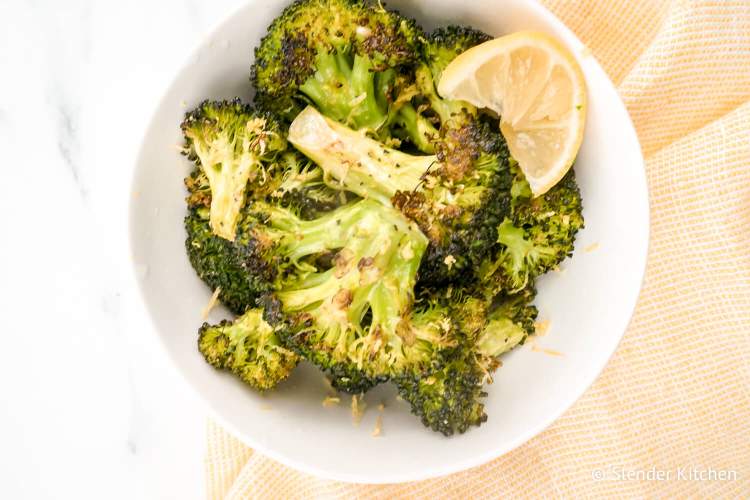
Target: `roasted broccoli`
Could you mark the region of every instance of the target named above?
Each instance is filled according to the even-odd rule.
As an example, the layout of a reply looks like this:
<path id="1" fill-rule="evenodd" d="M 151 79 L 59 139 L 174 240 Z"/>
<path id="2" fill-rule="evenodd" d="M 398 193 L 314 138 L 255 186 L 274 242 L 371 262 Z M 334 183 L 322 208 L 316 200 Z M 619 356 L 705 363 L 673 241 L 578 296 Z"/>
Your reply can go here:
<path id="1" fill-rule="evenodd" d="M 473 351 L 457 348 L 454 356 L 446 361 L 441 368 L 420 377 L 405 377 L 397 380 L 399 395 L 410 404 L 412 413 L 419 417 L 424 425 L 447 436 L 457 433 L 463 433 L 471 427 L 480 425 L 488 419 L 481 400 L 486 394 L 482 387 L 485 380 L 485 373 Z"/>
<path id="2" fill-rule="evenodd" d="M 437 90 L 446 67 L 461 53 L 491 38 L 483 32 L 454 25 L 426 34 L 415 22 L 373 0 L 296 0 L 275 19 L 256 50 L 250 78 L 256 89 L 254 108 L 238 101 L 205 101 L 186 115 L 181 127 L 185 138 L 183 152 L 195 165 L 184 181 L 187 189 L 186 247 L 191 266 L 238 318 L 199 328 L 198 348 L 211 366 L 233 372 L 255 389 L 268 390 L 287 377 L 302 358 L 324 370 L 336 390 L 359 394 L 389 380 L 426 427 L 446 435 L 461 433 L 487 420 L 483 398 L 503 355 L 532 335 L 537 314 L 534 280 L 572 254 L 575 235 L 583 226 L 581 197 L 572 171 L 548 193 L 535 198 L 502 137 L 498 117 L 471 104 L 442 97 Z"/>
<path id="3" fill-rule="evenodd" d="M 285 255 L 292 272 L 275 282 L 278 315 L 269 321 L 279 328 L 279 335 L 286 344 L 332 375 L 336 387 L 353 393 L 399 374 L 424 372 L 442 349 L 450 346 L 452 325 L 445 310 L 431 306 L 415 308 L 413 292 L 417 273 L 427 242 L 426 238 L 397 211 L 370 200 L 364 200 L 342 207 L 317 221 L 295 222 L 276 213 L 268 216 L 268 239 L 277 238 L 276 234 L 289 235 L 289 241 L 269 246 L 274 256 Z M 319 267 L 304 258 L 334 252 L 327 267 Z"/>
<path id="4" fill-rule="evenodd" d="M 407 104 L 398 98 L 402 68 L 414 64 L 418 56 L 418 43 L 423 34 L 415 22 L 381 6 L 355 0 L 298 0 L 286 9 L 272 24 L 256 50 L 252 78 L 257 92 L 256 101 L 260 106 L 274 111 L 290 120 L 310 102 L 326 115 L 356 129 L 362 129 L 377 135 L 387 128 L 397 108 L 396 104 Z"/>
<path id="5" fill-rule="evenodd" d="M 269 116 L 256 113 L 238 100 L 214 102 L 205 101 L 195 109 L 187 114 L 181 126 L 185 139 L 184 153 L 200 167 L 208 182 L 211 191 L 210 214 L 210 225 L 214 233 L 228 240 L 233 240 L 240 211 L 245 203 L 246 193 L 249 184 L 255 188 L 262 189 L 270 175 L 269 171 L 279 167 L 280 153 L 287 149 L 286 141 L 278 123 Z"/>
<path id="6" fill-rule="evenodd" d="M 300 360 L 296 354 L 282 346 L 272 327 L 263 318 L 263 309 L 251 309 L 232 322 L 224 320 L 217 325 L 204 324 L 199 330 L 198 347 L 208 363 L 217 368 L 231 371 L 246 383 L 260 390 L 271 389 L 288 376 Z"/>
<path id="7" fill-rule="evenodd" d="M 439 308 L 428 307 L 415 309 L 413 292 L 417 271 L 428 242 L 418 229 L 394 209 L 369 200 L 354 201 L 312 220 L 304 220 L 295 211 L 271 202 L 257 201 L 243 210 L 235 241 L 230 242 L 212 235 L 205 219 L 205 210 L 192 210 L 186 221 L 188 232 L 188 253 L 198 274 L 214 288 L 221 288 L 219 298 L 238 314 L 254 306 L 265 294 L 274 293 L 282 314 L 271 320 L 285 344 L 332 374 L 336 387 L 353 392 L 360 391 L 397 373 L 425 370 L 441 348 L 449 344 L 450 322 Z"/>
<path id="8" fill-rule="evenodd" d="M 253 216 L 252 205 L 245 205 L 239 214 L 235 230 L 235 238 L 231 241 L 214 234 L 209 221 L 209 208 L 212 197 L 205 178 L 200 169 L 195 169 L 186 180 L 189 194 L 187 198 L 189 210 L 184 222 L 187 236 L 185 244 L 189 260 L 199 277 L 213 290 L 219 289 L 219 298 L 233 313 L 242 314 L 248 307 L 253 307 L 260 296 L 272 290 L 272 280 L 276 273 L 273 263 L 254 258 L 258 243 L 253 229 L 259 224 L 257 218 Z M 322 181 L 322 172 L 319 168 L 309 169 L 304 158 L 298 154 L 287 156 L 286 170 L 272 182 L 277 188 L 267 197 L 271 202 L 303 219 L 312 219 L 335 208 L 346 199 L 344 195 L 325 186 Z M 299 172 L 300 165 L 308 170 Z M 293 158 L 301 161 L 292 162 Z"/>
<path id="9" fill-rule="evenodd" d="M 488 257 L 497 240 L 497 226 L 510 211 L 510 188 L 512 181 L 507 150 L 501 136 L 479 120 L 469 121 L 462 128 L 446 129 L 445 137 L 437 143 L 438 155 L 415 156 L 393 149 L 325 117 L 312 107 L 307 107 L 290 126 L 288 140 L 317 164 L 334 179 L 334 185 L 387 206 L 393 205 L 409 218 L 415 221 L 431 243 L 419 277 L 422 282 L 440 284 L 468 272 Z"/>
<path id="10" fill-rule="evenodd" d="M 581 196 L 572 170 L 554 187 L 542 196 L 532 197 L 530 189 L 519 170 L 514 168 L 516 176 L 512 191 L 511 212 L 498 227 L 498 252 L 496 257 L 485 261 L 479 270 L 479 278 L 487 284 L 494 293 L 502 291 L 514 292 L 525 288 L 537 277 L 555 268 L 566 258 L 572 255 L 576 233 L 584 226 Z"/>
<path id="11" fill-rule="evenodd" d="M 253 254 L 256 242 L 252 235 L 253 219 L 242 215 L 238 228 L 238 236 L 232 241 L 215 235 L 210 226 L 208 208 L 190 208 L 185 219 L 185 225 L 187 236 L 185 245 L 190 262 L 199 277 L 213 290 L 219 289 L 219 298 L 229 309 L 238 314 L 255 305 L 256 301 L 261 295 L 270 291 L 274 270 L 264 262 L 247 257 Z"/>
<path id="12" fill-rule="evenodd" d="M 467 102 L 444 99 L 437 94 L 437 86 L 443 71 L 454 58 L 468 49 L 491 38 L 487 35 L 474 29 L 453 26 L 437 30 L 427 37 L 420 38 L 420 56 L 413 73 L 413 82 L 407 86 L 402 84 L 399 88 L 399 99 L 406 104 L 400 104 L 394 122 L 399 127 L 394 130 L 395 134 L 408 139 L 422 152 L 430 154 L 436 152 L 436 144 L 444 134 L 447 127 L 458 128 L 477 117 L 477 109 Z"/>
<path id="13" fill-rule="evenodd" d="M 437 87 L 443 72 L 450 62 L 463 52 L 490 39 L 489 35 L 474 29 L 455 26 L 435 30 L 422 44 L 422 61 L 415 70 L 415 75 L 418 94 L 414 97 L 427 102 L 428 106 L 420 108 L 426 113 L 432 113 L 438 116 L 441 130 L 446 127 L 455 128 L 461 128 L 467 120 L 471 120 L 477 115 L 477 109 L 472 105 L 464 101 L 456 101 L 445 99 L 438 95 Z"/>
<path id="14" fill-rule="evenodd" d="M 248 213 L 253 202 L 268 200 L 304 218 L 313 218 L 348 201 L 346 194 L 329 188 L 323 180 L 323 170 L 287 144 L 284 132 L 272 116 L 255 113 L 252 108 L 235 101 L 204 102 L 187 114 L 182 126 L 186 142 L 183 152 L 198 165 L 186 179 L 188 214 L 185 219 L 187 255 L 199 277 L 213 289 L 220 289 L 220 300 L 237 314 L 241 314 L 263 294 L 270 290 L 270 277 L 275 273 L 272 265 L 247 257 L 255 250 L 252 229 L 258 222 Z"/>
<path id="15" fill-rule="evenodd" d="M 492 374 L 500 364 L 497 357 L 515 347 L 534 331 L 534 320 L 538 311 L 530 303 L 534 296 L 533 290 L 529 289 L 516 295 L 503 297 L 497 304 L 491 306 L 482 298 L 452 299 L 453 315 L 460 331 L 458 335 L 459 346 L 443 355 L 441 364 L 426 375 L 419 377 L 400 377 L 396 380 L 400 396 L 410 404 L 414 414 L 420 417 L 425 426 L 445 435 L 464 432 L 472 426 L 481 425 L 487 418 L 482 400 L 486 395 L 482 385 L 492 381 Z"/>

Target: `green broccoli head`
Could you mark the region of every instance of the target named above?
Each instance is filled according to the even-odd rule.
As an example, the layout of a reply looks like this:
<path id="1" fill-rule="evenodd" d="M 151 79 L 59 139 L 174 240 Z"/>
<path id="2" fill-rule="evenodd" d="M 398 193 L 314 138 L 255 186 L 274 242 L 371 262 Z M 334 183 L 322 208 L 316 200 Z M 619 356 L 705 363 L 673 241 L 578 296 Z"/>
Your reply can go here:
<path id="1" fill-rule="evenodd" d="M 435 308 L 414 309 L 413 290 L 417 272 L 427 241 L 418 228 L 393 209 L 369 200 L 354 201 L 310 220 L 305 220 L 294 210 L 269 201 L 257 201 L 243 210 L 235 241 L 229 241 L 210 234 L 204 211 L 192 210 L 186 222 L 188 229 L 188 251 L 197 273 L 214 288 L 220 288 L 220 298 L 234 311 L 243 312 L 272 291 L 279 303 L 279 314 L 268 320 L 278 329 L 283 343 L 331 373 L 338 388 L 358 392 L 397 373 L 411 371 L 415 373 L 430 365 L 437 352 L 450 343 L 447 339 L 451 324 L 445 312 Z"/>
<path id="2" fill-rule="evenodd" d="M 238 235 L 233 242 L 215 235 L 212 230 L 209 221 L 209 213 L 207 208 L 194 208 L 189 210 L 184 222 L 187 235 L 185 244 L 189 261 L 199 277 L 212 289 L 219 289 L 219 298 L 228 308 L 237 314 L 241 314 L 254 305 L 257 298 L 271 289 L 271 282 L 276 272 L 272 266 L 255 257 L 257 243 L 251 231 L 254 224 L 252 219 L 243 216 L 238 226 Z"/>
<path id="3" fill-rule="evenodd" d="M 538 312 L 537 308 L 532 303 L 537 291 L 531 286 L 513 294 L 502 294 L 495 299 L 495 307 L 487 316 L 486 324 L 477 338 L 476 351 L 489 360 L 493 359 L 523 343 L 528 336 L 533 334 L 535 330 L 535 322 Z"/>
<path id="4" fill-rule="evenodd" d="M 444 127 L 441 131 L 441 138 L 437 145 L 437 163 L 424 177 L 418 190 L 400 191 L 392 199 L 394 205 L 410 218 L 416 221 L 431 242 L 420 272 L 420 284 L 431 286 L 462 282 L 473 279 L 475 268 L 492 254 L 497 237 L 497 225 L 510 212 L 510 199 L 508 194 L 512 180 L 509 168 L 509 155 L 503 138 L 488 124 L 479 120 L 472 120 L 457 128 Z"/>
<path id="5" fill-rule="evenodd" d="M 487 376 L 472 350 L 457 349 L 440 368 L 428 376 L 399 378 L 396 382 L 400 396 L 411 405 L 412 413 L 419 417 L 425 426 L 447 436 L 464 432 L 473 426 L 478 426 L 487 420 L 482 398 L 486 396 L 482 386 Z"/>
<path id="6" fill-rule="evenodd" d="M 409 105 L 400 106 L 394 121 L 404 132 L 406 137 L 423 152 L 433 153 L 440 136 L 438 130 L 443 131 L 448 127 L 459 129 L 469 122 L 474 120 L 477 114 L 476 108 L 467 102 L 444 99 L 437 93 L 437 86 L 444 70 L 453 59 L 463 52 L 474 46 L 489 40 L 490 36 L 470 28 L 452 26 L 438 29 L 428 37 L 420 39 L 420 60 L 415 69 L 413 85 L 402 88 L 400 93 L 401 99 L 408 99 Z"/>
<path id="7" fill-rule="evenodd" d="M 277 233 L 265 230 L 264 220 L 271 214 L 255 207 L 278 206 L 278 213 L 294 222 L 301 222 L 305 217 L 313 218 L 336 207 L 339 201 L 337 193 L 309 179 L 306 184 L 297 185 L 297 174 L 293 173 L 283 177 L 281 186 L 269 198 L 270 202 L 259 201 L 246 205 L 239 214 L 234 241 L 230 241 L 214 234 L 209 219 L 210 192 L 206 191 L 201 171 L 197 170 L 187 177 L 189 210 L 184 222 L 186 231 L 186 248 L 189 261 L 199 277 L 212 289 L 220 289 L 219 298 L 229 309 L 238 314 L 255 305 L 258 298 L 272 290 L 280 276 L 279 272 L 286 269 L 286 258 L 273 252 L 274 238 L 280 237 Z M 317 169 L 316 178 L 322 173 Z"/>
<path id="8" fill-rule="evenodd" d="M 279 326 L 279 333 L 284 343 L 331 374 L 339 388 L 355 392 L 386 379 L 398 373 L 423 371 L 441 349 L 447 346 L 451 323 L 445 311 L 438 308 L 414 309 L 413 291 L 417 272 L 427 241 L 417 228 L 396 211 L 370 200 L 363 200 L 345 206 L 320 219 L 291 225 L 280 216 L 269 214 L 267 234 L 276 232 L 293 235 L 289 238 L 276 239 L 272 252 L 286 256 L 294 272 L 276 280 L 274 289 L 280 313 L 271 322 Z M 328 255 L 325 259 L 310 260 L 306 257 Z"/>
<path id="9" fill-rule="evenodd" d="M 200 215 L 194 210 L 189 222 L 196 223 L 205 238 L 195 238 L 189 229 L 188 251 L 199 275 L 214 287 L 221 287 L 220 298 L 234 310 L 243 311 L 269 292 L 273 292 L 279 303 L 278 314 L 272 321 L 284 343 L 330 373 L 339 388 L 357 392 L 388 378 L 395 372 L 422 370 L 445 344 L 450 325 L 444 312 L 428 307 L 413 312 L 415 276 L 428 241 L 417 228 L 394 209 L 368 199 L 350 203 L 307 221 L 293 210 L 271 202 L 257 201 L 243 211 L 236 240 L 232 242 L 211 236 L 205 220 L 193 220 Z"/>
<path id="10" fill-rule="evenodd" d="M 281 162 L 283 166 L 273 183 L 274 189 L 267 198 L 282 207 L 290 209 L 304 219 L 312 220 L 349 202 L 351 197 L 344 191 L 330 188 L 324 180 L 324 171 L 300 153 L 290 148 L 289 152 L 285 153 Z"/>
<path id="11" fill-rule="evenodd" d="M 399 395 L 411 405 L 412 412 L 420 417 L 425 426 L 447 435 L 464 432 L 472 426 L 480 425 L 487 420 L 482 400 L 486 395 L 482 385 L 492 382 L 492 373 L 501 365 L 497 357 L 523 342 L 528 335 L 533 334 L 537 310 L 531 303 L 536 293 L 530 288 L 514 295 L 503 295 L 494 301 L 489 300 L 480 293 L 471 294 L 466 289 L 460 295 L 441 296 L 438 301 L 449 305 L 452 317 L 457 328 L 455 332 L 456 349 L 444 351 L 428 373 L 419 377 L 403 376 L 396 379 Z"/>
<path id="12" fill-rule="evenodd" d="M 300 111 L 305 103 L 312 102 L 327 116 L 356 128 L 376 132 L 388 122 L 397 68 L 415 62 L 421 29 L 412 21 L 394 12 L 356 0 L 298 0 L 284 11 L 270 26 L 267 35 L 256 50 L 252 75 L 259 105 L 271 109 L 290 120 Z"/>
<path id="13" fill-rule="evenodd" d="M 524 289 L 537 277 L 555 268 L 573 252 L 576 233 L 584 226 L 580 193 L 572 169 L 559 183 L 544 195 L 534 198 L 521 174 L 517 171 L 516 180 L 512 189 L 512 212 L 498 227 L 498 241 L 500 249 L 497 257 L 484 262 L 479 271 L 479 275 L 482 280 L 493 285 L 496 292 L 503 290 L 513 292 Z"/>
<path id="14" fill-rule="evenodd" d="M 210 225 L 214 233 L 228 240 L 233 240 L 240 212 L 245 202 L 247 189 L 263 190 L 273 170 L 277 168 L 280 155 L 288 146 L 278 123 L 269 116 L 258 114 L 238 100 L 213 102 L 205 101 L 195 109 L 187 113 L 181 126 L 185 139 L 184 153 L 200 167 L 209 185 L 211 194 L 210 209 Z"/>
<path id="15" fill-rule="evenodd" d="M 282 346 L 272 327 L 263 318 L 263 309 L 251 309 L 232 322 L 224 320 L 217 325 L 204 324 L 199 330 L 198 347 L 208 363 L 216 368 L 231 371 L 246 383 L 259 390 L 265 390 L 273 388 L 281 381 L 287 378 L 300 359 L 296 354 Z"/>
<path id="16" fill-rule="evenodd" d="M 430 71 L 435 87 L 438 84 L 446 67 L 459 55 L 471 48 L 492 39 L 493 37 L 479 30 L 469 27 L 453 25 L 434 30 L 422 45 L 422 51 L 423 59 Z"/>

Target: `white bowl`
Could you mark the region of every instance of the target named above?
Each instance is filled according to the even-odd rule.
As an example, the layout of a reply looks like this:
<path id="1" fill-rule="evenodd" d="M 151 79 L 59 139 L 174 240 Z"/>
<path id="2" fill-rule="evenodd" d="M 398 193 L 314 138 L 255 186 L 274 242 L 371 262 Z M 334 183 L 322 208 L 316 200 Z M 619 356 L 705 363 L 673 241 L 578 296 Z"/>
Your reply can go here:
<path id="1" fill-rule="evenodd" d="M 586 228 L 578 238 L 575 255 L 563 264 L 564 272 L 547 275 L 538 282 L 540 318 L 552 320 L 548 334 L 537 341 L 540 346 L 563 353 L 561 358 L 534 351 L 528 344 L 506 356 L 486 399 L 488 422 L 461 435 L 448 438 L 425 429 L 388 387 L 377 388 L 365 397 L 369 408 L 359 426 L 353 425 L 347 398 L 340 406 L 325 408 L 321 403 L 326 393 L 322 375 L 310 366 L 301 366 L 290 379 L 273 392 L 261 396 L 232 377 L 207 365 L 196 348 L 197 329 L 202 322 L 200 315 L 212 292 L 196 277 L 185 255 L 183 220 L 185 213 L 183 179 L 191 167 L 173 146 L 182 142 L 179 127 L 184 111 L 206 98 L 251 98 L 252 90 L 248 78 L 253 50 L 269 23 L 289 0 L 251 1 L 218 26 L 190 57 L 165 94 L 145 134 L 134 176 L 133 190 L 141 194 L 131 202 L 131 240 L 137 280 L 156 331 L 173 363 L 226 427 L 253 448 L 289 466 L 321 477 L 361 483 L 385 483 L 419 480 L 468 469 L 504 454 L 541 432 L 577 400 L 598 375 L 619 343 L 634 309 L 645 269 L 649 232 L 648 196 L 642 156 L 632 123 L 611 81 L 570 31 L 534 0 L 475 0 L 471 2 L 447 0 L 392 1 L 390 5 L 421 21 L 426 29 L 450 23 L 468 24 L 498 36 L 522 29 L 537 29 L 556 35 L 577 55 L 588 83 L 590 105 L 585 136 L 576 167 L 585 207 Z M 380 401 L 385 402 L 381 437 L 371 437 Z M 216 310 L 212 320 L 227 315 L 226 311 Z"/>

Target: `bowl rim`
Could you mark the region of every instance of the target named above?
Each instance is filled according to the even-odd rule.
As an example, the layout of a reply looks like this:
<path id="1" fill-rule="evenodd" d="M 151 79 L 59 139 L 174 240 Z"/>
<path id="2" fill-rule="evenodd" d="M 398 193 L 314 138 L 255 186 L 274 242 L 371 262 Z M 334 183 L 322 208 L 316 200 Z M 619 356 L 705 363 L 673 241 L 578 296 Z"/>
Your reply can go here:
<path id="1" fill-rule="evenodd" d="M 565 401 L 543 418 L 539 424 L 520 434 L 508 444 L 447 465 L 431 468 L 420 473 L 394 474 L 375 477 L 349 473 L 332 473 L 329 469 L 319 468 L 312 464 L 298 461 L 284 453 L 280 453 L 245 434 L 225 418 L 209 399 L 190 383 L 157 327 L 154 319 L 147 307 L 141 282 L 137 277 L 139 270 L 135 259 L 130 258 L 130 276 L 134 282 L 138 298 L 135 302 L 140 314 L 147 317 L 160 352 L 177 379 L 210 411 L 210 416 L 239 440 L 261 454 L 298 471 L 320 478 L 356 484 L 395 484 L 427 480 L 442 477 L 480 466 L 511 452 L 540 434 L 549 427 L 574 405 L 589 389 L 601 374 L 618 348 L 631 324 L 644 284 L 651 244 L 651 206 L 643 153 L 632 119 L 614 84 L 593 55 L 589 55 L 589 64 L 593 64 L 615 91 L 617 99 L 616 105 L 623 109 L 628 130 L 634 137 L 640 164 L 635 170 L 640 174 L 641 187 L 646 194 L 644 255 L 636 256 L 643 261 L 638 287 L 634 297 L 629 297 L 632 303 L 629 314 L 629 319 L 610 351 L 598 361 L 590 379 L 576 391 L 570 391 Z M 127 226 L 130 257 L 135 254 L 135 200 L 129 194 L 134 192 L 136 187 L 138 167 L 144 160 L 145 146 L 150 130 L 167 101 L 174 79 L 168 80 L 155 103 L 154 111 L 148 114 L 135 157 L 133 174 L 127 188 L 128 219 Z M 183 63 L 176 67 L 176 74 L 180 74 L 189 66 L 191 61 L 222 26 L 260 0 L 247 0 L 211 24 L 203 36 L 194 43 Z M 548 9 L 534 0 L 515 0 L 522 2 L 547 24 L 553 25 L 558 29 L 568 45 L 585 46 L 568 27 Z"/>

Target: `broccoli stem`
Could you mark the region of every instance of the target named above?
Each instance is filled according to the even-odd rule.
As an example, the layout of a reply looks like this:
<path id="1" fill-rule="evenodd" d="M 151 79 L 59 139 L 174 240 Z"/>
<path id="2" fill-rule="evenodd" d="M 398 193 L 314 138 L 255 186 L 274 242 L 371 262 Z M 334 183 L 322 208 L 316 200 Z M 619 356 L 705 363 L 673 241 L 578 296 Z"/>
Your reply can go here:
<path id="1" fill-rule="evenodd" d="M 366 57 L 355 55 L 351 62 L 348 56 L 340 52 L 328 53 L 321 49 L 316 55 L 316 73 L 300 86 L 300 90 L 327 116 L 358 129 L 365 129 L 369 131 L 377 131 L 387 120 L 387 106 L 382 105 L 376 92 L 376 74 L 373 70 L 372 62 Z"/>
<path id="2" fill-rule="evenodd" d="M 472 116 L 476 115 L 476 108 L 472 105 L 464 101 L 459 101 L 445 100 L 438 95 L 432 73 L 428 66 L 422 65 L 417 68 L 415 74 L 417 87 L 422 95 L 426 97 L 429 102 L 432 109 L 440 116 L 441 126 L 444 126 L 466 114 Z"/>
<path id="3" fill-rule="evenodd" d="M 429 240 L 397 211 L 371 200 L 362 200 L 344 209 L 352 212 L 352 217 L 341 216 L 341 233 L 346 240 L 334 258 L 331 269 L 316 271 L 285 284 L 276 294 L 282 311 L 295 319 L 287 338 L 303 352 L 310 352 L 305 343 L 314 346 L 316 363 L 336 372 L 336 367 L 352 366 L 379 380 L 392 374 L 424 370 L 434 360 L 435 352 L 446 345 L 445 332 L 449 329 L 444 320 L 446 311 L 438 310 L 422 314 L 412 314 L 416 276 Z M 298 236 L 303 243 L 308 236 L 303 232 Z"/>
<path id="4" fill-rule="evenodd" d="M 407 308 L 412 298 L 405 290 L 411 291 L 426 243 L 422 234 L 408 234 L 409 225 L 397 211 L 386 210 L 372 202 L 359 202 L 346 208 L 344 213 L 335 218 L 338 223 L 331 226 L 326 222 L 320 225 L 313 231 L 307 230 L 314 225 L 303 222 L 302 226 L 308 225 L 299 232 L 299 248 L 320 249 L 317 240 L 328 242 L 328 247 L 342 247 L 334 261 L 334 267 L 324 272 L 311 274 L 296 282 L 288 284 L 278 295 L 285 309 L 291 311 L 300 311 L 334 296 L 341 290 L 348 290 L 353 293 L 347 300 L 347 322 L 359 324 L 366 311 L 367 304 L 372 305 L 373 325 L 383 323 L 387 333 L 394 333 L 396 324 L 388 324 L 384 318 L 400 318 L 400 313 Z"/>
<path id="5" fill-rule="evenodd" d="M 375 74 L 375 93 L 378 105 L 382 109 L 389 109 L 390 103 L 389 96 L 395 84 L 397 75 L 395 70 L 391 69 L 386 70 Z"/>
<path id="6" fill-rule="evenodd" d="M 401 126 L 409 139 L 420 151 L 431 154 L 435 152 L 434 140 L 439 136 L 438 130 L 425 118 L 416 112 L 414 108 L 410 103 L 400 108 L 397 114 L 396 122 Z"/>
<path id="7" fill-rule="evenodd" d="M 555 249 L 544 244 L 528 240 L 524 229 L 515 226 L 512 221 L 506 218 L 498 227 L 498 240 L 505 248 L 502 255 L 502 264 L 509 278 L 510 291 L 517 291 L 523 289 L 536 275 L 541 274 L 547 261 L 554 261 L 556 254 Z"/>
<path id="8" fill-rule="evenodd" d="M 266 235 L 277 242 L 280 248 L 280 254 L 294 262 L 304 257 L 343 247 L 346 243 L 354 225 L 358 223 L 363 216 L 364 206 L 357 203 L 339 208 L 313 220 L 305 220 L 288 210 L 264 203 L 258 202 L 253 207 L 268 218 L 268 229 Z"/>
<path id="9" fill-rule="evenodd" d="M 528 336 L 528 332 L 520 325 L 516 323 L 511 319 L 506 317 L 499 317 L 490 319 L 484 329 L 477 343 L 477 351 L 482 354 L 489 357 L 496 357 L 512 349 L 522 342 Z"/>
<path id="10" fill-rule="evenodd" d="M 271 389 L 288 376 L 297 364 L 299 359 L 297 355 L 283 347 L 272 326 L 263 319 L 263 309 L 251 309 L 233 322 L 223 321 L 217 325 L 203 324 L 199 331 L 198 345 L 207 362 L 216 368 L 228 370 L 240 377 L 243 381 L 260 390 Z"/>
<path id="11" fill-rule="evenodd" d="M 373 199 L 385 205 L 390 205 L 391 198 L 399 191 L 407 192 L 417 189 L 424 175 L 437 160 L 435 156 L 414 156 L 386 147 L 382 144 L 342 125 L 324 116 L 311 106 L 298 115 L 290 127 L 288 139 L 298 149 L 316 163 L 342 187 L 364 198 Z"/>

